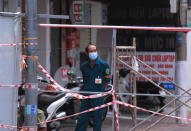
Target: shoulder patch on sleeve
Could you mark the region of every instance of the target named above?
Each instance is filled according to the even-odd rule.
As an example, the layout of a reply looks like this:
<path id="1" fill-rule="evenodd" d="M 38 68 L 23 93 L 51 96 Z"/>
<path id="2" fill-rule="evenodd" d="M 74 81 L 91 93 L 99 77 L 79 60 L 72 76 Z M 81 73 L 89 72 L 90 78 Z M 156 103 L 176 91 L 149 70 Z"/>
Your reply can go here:
<path id="1" fill-rule="evenodd" d="M 106 68 L 105 73 L 108 75 L 110 72 L 109 68 Z"/>

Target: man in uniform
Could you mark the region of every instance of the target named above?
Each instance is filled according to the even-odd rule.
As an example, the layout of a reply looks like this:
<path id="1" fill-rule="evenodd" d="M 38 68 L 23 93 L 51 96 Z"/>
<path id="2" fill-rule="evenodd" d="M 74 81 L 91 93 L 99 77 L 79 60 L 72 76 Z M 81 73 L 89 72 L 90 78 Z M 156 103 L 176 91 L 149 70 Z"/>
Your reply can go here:
<path id="1" fill-rule="evenodd" d="M 84 85 L 82 89 L 82 91 L 97 92 L 104 92 L 104 90 L 107 85 L 110 81 L 110 72 L 109 65 L 104 61 L 98 58 L 98 55 L 97 50 L 95 45 L 91 44 L 89 44 L 86 48 L 86 54 L 87 54 L 89 59 L 82 64 L 81 67 L 82 74 L 83 78 Z M 93 119 L 94 125 L 93 130 L 96 131 L 101 131 L 102 119 L 102 109 L 99 109 L 92 112 L 90 112 L 79 115 L 79 117 L 77 125 L 75 131 L 86 131 L 87 129 L 90 113 L 93 113 Z M 80 112 L 81 111 L 82 111 L 93 108 L 94 107 L 99 106 L 104 104 L 104 98 L 102 97 L 98 97 L 100 98 L 87 99 L 81 100 Z M 83 94 L 86 95 L 91 95 L 89 94 Z"/>

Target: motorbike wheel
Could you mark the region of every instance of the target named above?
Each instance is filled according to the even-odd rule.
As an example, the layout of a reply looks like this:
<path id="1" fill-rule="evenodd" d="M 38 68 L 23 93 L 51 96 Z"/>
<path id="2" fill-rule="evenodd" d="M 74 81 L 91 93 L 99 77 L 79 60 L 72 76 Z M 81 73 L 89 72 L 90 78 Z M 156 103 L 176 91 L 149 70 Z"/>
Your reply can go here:
<path id="1" fill-rule="evenodd" d="M 102 121 L 102 122 L 106 119 L 107 113 L 109 109 L 109 107 L 104 107 L 106 108 L 103 108 Z M 93 117 L 91 116 L 89 120 L 89 125 L 92 127 L 94 127 Z"/>

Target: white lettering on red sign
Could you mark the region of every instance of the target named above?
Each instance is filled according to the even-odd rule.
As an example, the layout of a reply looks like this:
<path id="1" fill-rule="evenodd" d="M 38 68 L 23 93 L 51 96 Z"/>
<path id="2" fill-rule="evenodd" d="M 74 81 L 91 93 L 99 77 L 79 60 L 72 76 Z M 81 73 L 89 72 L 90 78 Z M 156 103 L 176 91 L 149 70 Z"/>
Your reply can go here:
<path id="1" fill-rule="evenodd" d="M 74 22 L 79 24 L 84 22 L 84 2 L 82 1 L 73 1 L 73 12 Z"/>
<path id="2" fill-rule="evenodd" d="M 175 79 L 175 53 L 173 52 L 137 52 L 137 55 L 138 59 L 139 59 L 163 75 L 167 76 L 164 78 L 159 75 L 155 72 L 148 68 L 147 66 L 140 63 L 139 64 L 139 70 L 142 74 L 146 75 L 146 76 L 154 81 L 163 82 L 167 81 L 167 79 L 174 81 Z M 137 75 L 137 80 L 142 81 L 146 81 L 146 79 L 139 75 Z M 122 60 L 125 61 L 129 63 L 130 60 L 124 59 Z M 125 67 L 121 64 L 119 64 L 119 67 Z"/>

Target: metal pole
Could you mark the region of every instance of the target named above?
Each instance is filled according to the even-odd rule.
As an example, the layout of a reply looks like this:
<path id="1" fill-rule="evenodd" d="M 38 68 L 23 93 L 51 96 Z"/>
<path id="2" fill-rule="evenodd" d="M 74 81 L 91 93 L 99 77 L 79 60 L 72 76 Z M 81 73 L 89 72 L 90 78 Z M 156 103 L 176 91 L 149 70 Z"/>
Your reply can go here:
<path id="1" fill-rule="evenodd" d="M 28 45 L 27 48 L 27 56 L 32 56 L 30 57 L 31 58 L 27 57 L 27 74 L 26 85 L 31 88 L 29 88 L 25 89 L 25 97 L 26 101 L 25 105 L 24 122 L 25 122 L 24 124 L 26 127 L 28 131 L 35 130 L 37 130 L 37 124 L 36 126 L 37 120 L 37 91 L 38 85 L 36 84 L 37 82 L 37 72 L 36 74 L 37 68 L 37 61 L 36 61 L 38 57 L 37 56 L 37 47 L 34 45 Z M 25 40 L 29 43 L 37 43 L 37 0 L 26 0 L 26 27 L 27 31 Z"/>
<path id="2" fill-rule="evenodd" d="M 113 38 L 112 41 L 112 67 L 113 81 L 114 91 L 116 88 L 116 39 Z M 116 131 L 115 118 L 115 112 L 116 114 L 114 105 L 113 103 L 113 110 L 112 125 L 112 131 Z M 116 30 L 113 30 L 113 37 L 116 36 Z"/>
<path id="3" fill-rule="evenodd" d="M 176 47 L 178 47 L 176 51 L 176 83 L 182 87 L 183 89 L 187 90 L 188 86 L 187 84 L 187 80 L 185 80 L 185 74 L 187 73 L 185 69 L 186 69 L 186 61 L 187 57 L 186 48 L 186 34 L 183 32 L 179 32 L 177 40 Z M 182 27 L 186 26 L 187 21 L 186 23 L 187 15 L 186 17 L 187 11 L 187 0 L 180 0 L 179 19 L 180 19 L 179 26 L 183 26 Z M 181 108 L 177 110 L 176 115 L 182 117 L 187 117 L 187 115 L 186 110 L 187 110 L 185 106 L 182 106 Z M 187 121 L 183 120 L 175 120 L 179 123 L 187 123 Z M 184 92 L 177 88 L 176 90 L 177 94 L 180 94 Z M 184 98 L 180 98 L 179 101 L 185 102 L 185 100 Z M 177 100 L 176 105 L 177 106 L 179 106 L 180 103 Z"/>
<path id="4" fill-rule="evenodd" d="M 133 91 L 132 89 L 134 95 L 135 93 L 136 95 L 137 90 L 136 85 L 136 72 L 132 72 L 132 80 L 133 86 L 132 84 Z M 137 120 L 137 109 L 134 109 L 133 111 L 134 117 L 134 119 L 133 122 L 135 126 L 137 122 L 136 118 Z M 137 96 L 135 95 L 132 96 L 133 100 L 133 105 L 136 106 L 137 106 Z M 135 36 L 133 39 L 133 47 L 135 47 L 136 47 L 136 42 Z M 136 48 L 135 49 L 135 50 L 133 50 L 132 54 L 133 52 L 133 56 L 136 56 L 136 52 Z"/>

